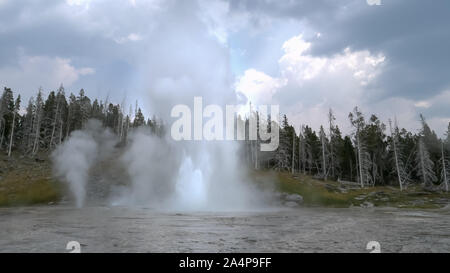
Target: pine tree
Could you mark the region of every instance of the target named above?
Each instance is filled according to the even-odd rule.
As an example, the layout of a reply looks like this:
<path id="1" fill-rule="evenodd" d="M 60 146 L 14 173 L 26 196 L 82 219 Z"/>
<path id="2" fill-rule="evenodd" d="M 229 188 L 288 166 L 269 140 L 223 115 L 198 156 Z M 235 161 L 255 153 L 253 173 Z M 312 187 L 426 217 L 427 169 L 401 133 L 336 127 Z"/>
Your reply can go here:
<path id="1" fill-rule="evenodd" d="M 363 137 L 365 140 L 365 144 L 371 160 L 370 168 L 371 176 L 370 178 L 374 186 L 377 182 L 380 183 L 384 183 L 384 177 L 383 175 L 386 168 L 386 163 L 388 160 L 386 136 L 385 134 L 386 126 L 380 121 L 376 115 L 371 115 L 370 122 L 364 127 L 363 132 Z"/>
<path id="2" fill-rule="evenodd" d="M 65 138 L 68 138 L 70 133 L 72 130 L 76 130 L 76 121 L 78 109 L 77 108 L 77 100 L 74 94 L 71 93 L 69 97 L 68 114 L 67 113 L 66 124 L 66 134 Z"/>
<path id="3" fill-rule="evenodd" d="M 351 181 L 353 181 L 355 173 L 357 173 L 358 172 L 354 172 L 356 167 L 357 167 L 355 153 L 355 149 L 353 146 L 351 138 L 349 136 L 345 136 L 345 137 L 342 142 L 342 145 L 338 151 L 339 156 L 340 160 L 341 178 L 348 179 Z"/>
<path id="4" fill-rule="evenodd" d="M 140 108 L 138 108 L 138 110 L 136 114 L 135 118 L 133 122 L 133 127 L 136 128 L 140 127 L 145 125 L 145 118 Z"/>
<path id="5" fill-rule="evenodd" d="M 79 125 L 76 127 L 79 129 L 83 128 L 84 125 L 91 116 L 92 108 L 90 100 L 86 95 L 85 97 L 85 93 L 84 89 L 81 89 L 79 93 L 79 97 L 77 99 L 78 106 L 79 112 Z"/>
<path id="6" fill-rule="evenodd" d="M 450 122 L 449 122 L 447 130 L 445 134 L 446 138 L 445 137 L 444 144 L 445 148 L 449 153 L 450 151 Z"/>
<path id="7" fill-rule="evenodd" d="M 23 131 L 22 148 L 24 153 L 27 154 L 31 153 L 33 144 L 33 136 L 34 120 L 35 106 L 34 99 L 32 96 L 29 100 L 29 101 L 28 105 L 26 109 L 26 114 L 24 115 L 23 122 Z"/>
<path id="8" fill-rule="evenodd" d="M 322 164 L 320 162 L 321 156 L 321 144 L 320 140 L 315 131 L 312 130 L 309 126 L 305 126 L 304 134 L 305 138 L 306 161 L 307 168 L 309 173 L 311 174 L 320 172 L 320 166 L 318 166 Z"/>
<path id="9" fill-rule="evenodd" d="M 3 148 L 3 144 L 6 139 L 11 133 L 11 125 L 13 120 L 14 104 L 14 98 L 13 93 L 11 89 L 5 87 L 2 96 L 0 100 L 0 147 L 1 150 Z"/>

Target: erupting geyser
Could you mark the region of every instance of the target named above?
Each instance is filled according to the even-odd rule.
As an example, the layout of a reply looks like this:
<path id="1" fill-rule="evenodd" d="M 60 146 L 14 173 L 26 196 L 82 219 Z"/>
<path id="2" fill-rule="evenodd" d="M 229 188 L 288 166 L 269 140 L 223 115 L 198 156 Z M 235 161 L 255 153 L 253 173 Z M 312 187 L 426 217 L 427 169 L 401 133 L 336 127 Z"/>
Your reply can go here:
<path id="1" fill-rule="evenodd" d="M 120 181 L 123 185 L 120 191 L 109 197 L 109 204 L 125 206 L 138 206 L 149 207 L 160 210 L 197 210 L 201 211 L 230 210 L 243 210 L 260 207 L 263 203 L 263 193 L 249 183 L 245 170 L 240 163 L 238 156 L 239 142 L 176 142 L 168 136 L 159 137 L 144 128 L 133 131 L 129 137 L 127 145 L 116 147 L 117 141 L 112 133 L 102 127 L 100 122 L 94 120 L 89 122 L 84 130 L 74 132 L 53 154 L 55 174 L 69 184 L 69 188 L 75 200 L 77 207 L 81 207 L 85 204 L 87 183 L 98 183 L 98 180 L 115 179 L 103 177 L 90 177 L 90 167 L 97 165 L 103 158 L 110 157 L 116 164 L 100 164 L 104 168 L 113 168 L 119 166 L 124 171 L 128 181 Z M 106 196 L 111 193 L 111 188 L 104 188 Z M 118 158 L 110 156 L 118 154 Z M 100 175 L 107 171 L 100 171 Z M 111 180 L 110 186 L 114 185 Z"/>

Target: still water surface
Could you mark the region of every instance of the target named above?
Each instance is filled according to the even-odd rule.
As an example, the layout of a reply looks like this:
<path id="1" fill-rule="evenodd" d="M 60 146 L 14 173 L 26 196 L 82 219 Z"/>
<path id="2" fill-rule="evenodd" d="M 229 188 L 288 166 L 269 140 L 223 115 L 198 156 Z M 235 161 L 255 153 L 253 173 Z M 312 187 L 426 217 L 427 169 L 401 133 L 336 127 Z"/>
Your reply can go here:
<path id="1" fill-rule="evenodd" d="M 82 252 L 368 252 L 365 247 L 369 241 L 378 241 L 381 245 L 381 252 L 450 252 L 450 208 L 436 210 L 412 210 L 385 208 L 368 209 L 356 208 L 341 209 L 317 208 L 279 209 L 251 212 L 214 212 L 190 213 L 162 212 L 144 208 L 132 208 L 95 206 L 78 209 L 69 206 L 60 205 L 40 207 L 10 208 L 0 208 L 0 252 L 67 252 L 65 248 L 68 241 L 77 241 L 81 243 Z"/>

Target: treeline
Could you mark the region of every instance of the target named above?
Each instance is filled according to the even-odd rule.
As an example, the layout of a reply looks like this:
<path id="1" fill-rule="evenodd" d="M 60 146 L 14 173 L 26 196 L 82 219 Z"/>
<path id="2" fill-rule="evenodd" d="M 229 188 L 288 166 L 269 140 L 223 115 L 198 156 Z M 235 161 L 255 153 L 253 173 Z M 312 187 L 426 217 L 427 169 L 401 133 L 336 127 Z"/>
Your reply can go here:
<path id="1" fill-rule="evenodd" d="M 140 108 L 130 106 L 129 113 L 125 113 L 123 105 L 114 104 L 106 101 L 90 100 L 82 88 L 77 96 L 71 93 L 67 99 L 63 85 L 56 91 L 51 91 L 45 99 L 41 88 L 35 97 L 30 98 L 25 111 L 21 112 L 21 96 L 14 97 L 13 91 L 9 88 L 4 88 L 0 101 L 0 150 L 5 151 L 9 157 L 14 150 L 26 155 L 35 156 L 40 152 L 49 152 L 57 145 L 61 143 L 69 136 L 72 131 L 82 129 L 85 123 L 92 118 L 102 121 L 104 127 L 109 128 L 118 135 L 121 143 L 126 143 L 130 129 L 148 125 L 155 134 L 163 134 L 164 129 L 162 121 L 155 118 L 146 120 Z"/>
<path id="2" fill-rule="evenodd" d="M 375 115 L 371 115 L 368 120 L 356 106 L 349 116 L 349 121 L 353 128 L 353 134 L 343 136 L 339 128 L 335 123 L 335 118 L 331 109 L 328 114 L 328 126 L 321 126 L 318 132 L 306 125 L 299 127 L 297 133 L 284 114 L 281 122 L 280 131 L 279 148 L 272 152 L 260 152 L 260 141 L 246 141 L 244 155 L 250 165 L 256 169 L 272 169 L 313 175 L 317 178 L 354 182 L 362 186 L 395 185 L 402 189 L 411 184 L 422 184 L 425 188 L 448 190 L 450 143 L 450 122 L 448 126 L 445 139 L 439 139 L 435 132 L 431 130 L 424 117 L 420 114 L 421 124 L 421 130 L 417 133 L 410 132 L 403 128 L 399 128 L 396 121 L 389 121 L 388 127 Z M 268 121 L 263 124 L 258 121 L 258 126 L 269 126 L 268 131 L 272 125 L 269 116 Z"/>
<path id="3" fill-rule="evenodd" d="M 448 191 L 450 143 L 450 122 L 444 139 L 439 139 L 436 134 L 428 125 L 425 119 L 421 114 L 421 130 L 417 133 L 413 133 L 399 127 L 396 121 L 389 121 L 388 127 L 373 114 L 368 120 L 359 109 L 355 108 L 349 115 L 349 121 L 353 128 L 353 134 L 343 136 L 339 128 L 335 123 L 335 118 L 331 109 L 328 114 L 328 123 L 317 132 L 307 125 L 299 127 L 297 133 L 284 114 L 280 125 L 273 123 L 269 115 L 265 124 L 257 118 L 257 126 L 267 126 L 270 132 L 272 126 L 279 126 L 279 148 L 272 152 L 260 152 L 261 141 L 245 141 L 242 157 L 255 169 L 272 169 L 312 175 L 322 179 L 338 180 L 359 183 L 362 187 L 380 185 L 395 185 L 402 189 L 413 183 L 429 188 L 441 188 Z M 68 137 L 72 131 L 82 129 L 84 124 L 91 118 L 101 120 L 105 128 L 110 128 L 118 137 L 121 143 L 126 143 L 130 130 L 146 125 L 156 134 L 162 136 L 166 131 L 162 120 L 156 118 L 146 119 L 137 104 L 126 113 L 123 104 L 114 104 L 106 101 L 90 100 L 82 88 L 77 96 L 71 93 L 67 99 L 63 85 L 56 91 L 51 91 L 45 99 L 41 89 L 29 100 L 25 111 L 21 111 L 21 98 L 19 94 L 15 99 L 12 89 L 4 88 L 0 101 L 0 149 L 10 156 L 13 151 L 18 151 L 24 155 L 35 156 L 40 152 L 49 152 Z"/>

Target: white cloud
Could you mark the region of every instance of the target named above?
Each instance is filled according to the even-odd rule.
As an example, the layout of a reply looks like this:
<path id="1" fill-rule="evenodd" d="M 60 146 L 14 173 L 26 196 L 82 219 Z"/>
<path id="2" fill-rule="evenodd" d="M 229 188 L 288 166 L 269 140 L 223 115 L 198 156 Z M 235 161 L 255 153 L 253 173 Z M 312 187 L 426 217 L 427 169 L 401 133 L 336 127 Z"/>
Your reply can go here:
<path id="1" fill-rule="evenodd" d="M 382 71 L 386 57 L 382 54 L 374 54 L 368 51 L 353 51 L 347 47 L 342 53 L 331 56 L 318 57 L 310 54 L 313 44 L 305 40 L 301 34 L 286 41 L 282 46 L 283 54 L 279 61 L 279 72 L 280 76 L 275 78 L 253 69 L 248 70 L 237 80 L 236 91 L 243 93 L 255 104 L 279 104 L 282 112 L 288 115 L 297 129 L 302 122 L 310 125 L 317 130 L 321 124 L 326 124 L 328 109 L 332 107 L 345 132 L 350 130 L 347 120 L 347 115 L 356 105 L 366 107 L 365 99 L 370 95 L 371 85 Z"/>
<path id="2" fill-rule="evenodd" d="M 419 101 L 415 103 L 414 106 L 420 108 L 429 108 L 431 106 L 430 102 L 426 101 Z"/>
<path id="3" fill-rule="evenodd" d="M 90 5 L 91 0 L 66 0 L 66 3 L 70 6 L 83 6 L 81 7 L 89 8 L 89 3 Z"/>
<path id="4" fill-rule="evenodd" d="M 450 90 L 446 90 L 434 96 L 429 98 L 430 99 L 418 101 L 414 103 L 414 106 L 418 108 L 428 109 L 437 107 L 438 108 L 447 108 L 450 114 L 450 110 L 448 107 L 450 104 Z"/>
<path id="5" fill-rule="evenodd" d="M 301 34 L 285 42 L 283 46 L 284 54 L 279 61 L 281 71 L 284 77 L 297 82 L 300 85 L 307 81 L 326 75 L 333 77 L 337 74 L 345 77 L 345 80 L 353 80 L 358 81 L 360 85 L 368 85 L 380 72 L 380 66 L 385 61 L 385 57 L 381 54 L 373 55 L 368 51 L 359 51 L 353 52 L 347 47 L 343 53 L 330 57 L 318 57 L 307 54 L 311 47 L 311 43 L 305 41 Z"/>
<path id="6" fill-rule="evenodd" d="M 69 88 L 74 83 L 82 76 L 90 75 L 95 73 L 94 69 L 89 67 L 77 68 L 71 64 L 71 60 L 57 57 L 37 56 L 21 56 L 16 67 L 0 68 L 0 78 L 4 80 L 0 84 L 6 86 L 13 88 L 14 91 L 17 91 L 26 96 L 30 96 L 35 94 L 37 89 L 41 86 L 46 90 L 54 89 L 62 83 Z"/>
<path id="7" fill-rule="evenodd" d="M 337 122 L 343 132 L 348 134 L 352 130 L 348 120 L 348 114 L 356 106 L 363 110 L 368 119 L 372 113 L 377 116 L 386 124 L 390 118 L 397 117 L 400 125 L 414 132 L 420 125 L 418 121 L 418 115 L 421 111 L 427 116 L 430 124 L 438 134 L 442 134 L 442 128 L 446 128 L 449 120 L 448 115 L 448 106 L 450 102 L 450 91 L 445 91 L 426 100 L 416 101 L 412 99 L 396 97 L 390 97 L 380 100 L 374 99 L 380 92 L 377 82 L 387 63 L 387 57 L 382 53 L 374 53 L 367 50 L 354 51 L 348 47 L 339 53 L 329 56 L 315 56 L 310 53 L 314 45 L 313 42 L 305 40 L 301 34 L 285 41 L 282 46 L 283 54 L 279 61 L 278 77 L 272 77 L 263 72 L 252 69 L 248 70 L 237 81 L 236 90 L 244 94 L 255 104 L 279 104 L 281 112 L 286 113 L 297 130 L 302 123 L 307 124 L 318 130 L 321 124 L 327 124 L 327 115 L 329 108 L 332 108 L 337 118 Z"/>
<path id="8" fill-rule="evenodd" d="M 139 34 L 134 33 L 130 33 L 128 36 L 124 37 L 122 37 L 114 39 L 116 43 L 121 44 L 123 44 L 129 42 L 135 42 L 143 40 L 143 37 Z"/>
<path id="9" fill-rule="evenodd" d="M 248 69 L 242 77 L 239 78 L 236 84 L 236 91 L 241 93 L 245 95 L 249 101 L 254 103 L 261 104 L 271 104 L 273 96 L 281 87 L 285 85 L 285 81 L 281 79 L 272 78 L 264 73 L 253 69 Z"/>
<path id="10" fill-rule="evenodd" d="M 449 100 L 449 96 L 433 97 L 435 91 L 420 95 L 420 100 L 397 98 L 393 96 L 418 97 L 413 91 L 403 89 L 404 83 L 411 82 L 410 75 L 415 75 L 414 82 L 421 83 L 424 78 L 434 80 L 426 73 L 418 75 L 421 65 L 407 66 L 418 70 L 405 70 L 390 47 L 355 43 L 354 36 L 341 36 L 343 28 L 331 29 L 315 22 L 311 15 L 326 18 L 337 24 L 335 13 L 317 12 L 312 3 L 310 8 L 298 13 L 297 20 L 287 15 L 297 13 L 293 8 L 301 6 L 291 1 L 278 6 L 272 1 L 263 1 L 259 4 L 230 2 L 222 0 L 177 1 L 171 0 L 121 0 L 115 1 L 95 0 L 35 1 L 16 9 L 11 8 L 17 1 L 0 0 L 0 9 L 11 7 L 10 17 L 4 16 L 0 28 L 0 32 L 13 38 L 2 44 L 0 70 L 0 85 L 8 85 L 23 93 L 34 94 L 40 85 L 47 90 L 56 88 L 62 81 L 67 87 L 86 88 L 92 98 L 107 90 L 120 101 L 124 90 L 129 91 L 127 97 L 132 101 L 137 99 L 146 103 L 150 112 L 167 110 L 169 102 L 191 102 L 193 95 L 201 94 L 219 102 L 221 97 L 233 97 L 232 83 L 254 104 L 280 104 L 282 111 L 290 116 L 297 123 L 308 123 L 317 128 L 320 123 L 325 123 L 328 107 L 334 108 L 340 124 L 348 125 L 348 113 L 356 104 L 366 113 L 375 113 L 383 117 L 391 117 L 396 113 L 403 126 L 416 125 L 418 111 L 423 111 L 430 121 L 437 109 L 442 112 Z M 402 68 L 408 78 L 398 77 L 399 88 L 390 88 L 390 79 L 379 85 L 380 74 L 396 67 Z M 316 52 L 333 52 L 345 42 L 349 42 L 360 48 L 378 48 L 384 53 L 348 48 L 333 55 L 314 55 L 312 49 Z M 19 61 L 14 60 L 14 51 L 19 47 L 38 56 L 22 56 Z M 86 76 L 95 73 L 94 69 L 75 66 L 79 61 L 89 66 L 103 68 L 95 79 Z M 236 80 L 233 73 L 244 71 Z M 347 18 L 339 8 L 338 17 Z M 357 41 L 364 42 L 365 37 L 357 36 Z M 432 74 L 440 75 L 437 66 Z M 63 40 L 59 38 L 61 33 L 67 33 Z M 299 20 L 306 14 L 309 20 Z M 379 101 L 380 96 L 391 98 Z M 377 102 L 370 99 L 378 95 Z M 300 28 L 304 35 L 297 35 Z"/>

